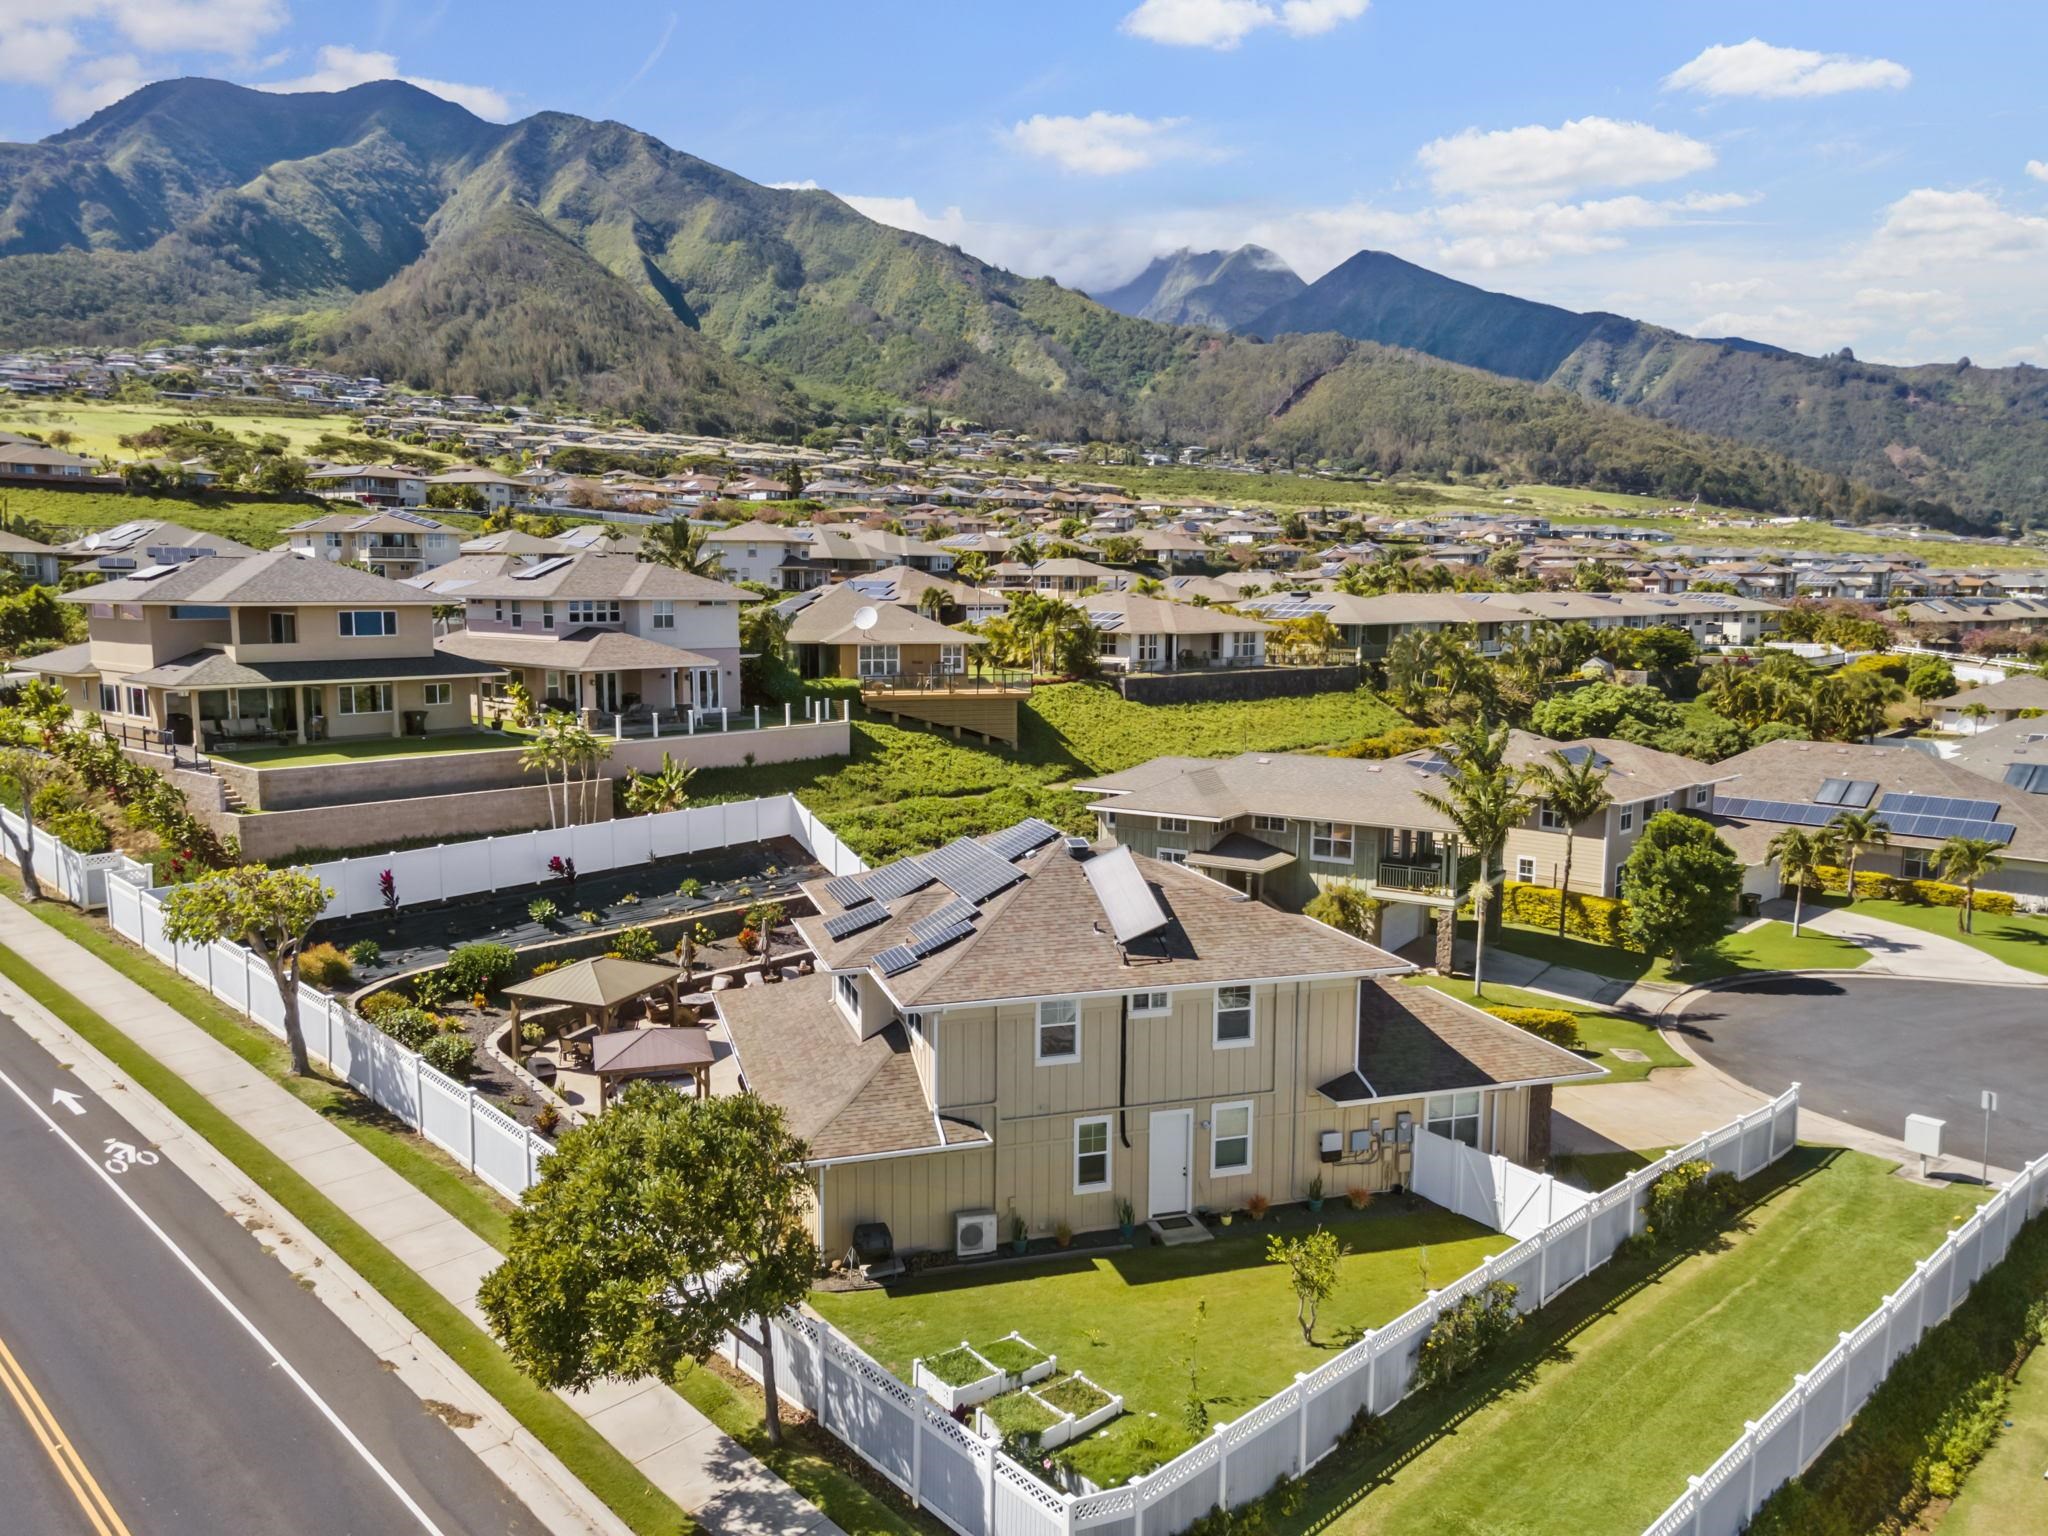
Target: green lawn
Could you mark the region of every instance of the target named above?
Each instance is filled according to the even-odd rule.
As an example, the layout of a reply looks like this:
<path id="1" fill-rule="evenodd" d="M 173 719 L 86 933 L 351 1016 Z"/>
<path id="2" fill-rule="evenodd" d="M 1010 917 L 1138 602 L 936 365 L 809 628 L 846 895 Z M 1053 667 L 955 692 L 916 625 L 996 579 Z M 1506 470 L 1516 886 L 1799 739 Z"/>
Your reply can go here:
<path id="1" fill-rule="evenodd" d="M 1981 1463 L 1970 1474 L 1954 1504 L 1936 1526 L 1938 1536 L 2008 1536 L 2012 1533 L 2048 1531 L 2048 1391 L 2048 1348 L 2038 1348 L 2022 1368 L 2006 1411 L 2011 1425 L 2003 1430 Z"/>
<path id="2" fill-rule="evenodd" d="M 1857 1154 L 1803 1147 L 1750 1186 L 1761 1199 L 1727 1240 L 1663 1265 L 1620 1257 L 1536 1313 L 1505 1355 L 1454 1388 L 1413 1397 L 1383 1420 L 1379 1445 L 1340 1450 L 1313 1473 L 1293 1514 L 1273 1524 L 1278 1531 L 1495 1536 L 1571 1531 L 1576 1536 L 1635 1536 L 1701 1472 L 1814 1361 L 1897 1286 L 1980 1197 L 1968 1189 L 1928 1190 L 1891 1177 L 1891 1164 Z"/>
<path id="3" fill-rule="evenodd" d="M 1610 1074 L 1602 1083 L 1642 1081 L 1653 1068 L 1687 1068 L 1691 1064 L 1666 1042 L 1662 1034 L 1649 1022 L 1607 1012 L 1554 995 L 1488 982 L 1484 1004 L 1510 1007 L 1559 1009 L 1575 1015 L 1584 1045 Z M 1471 980 L 1457 977 L 1419 976 L 1405 979 L 1412 985 L 1425 985 L 1466 1002 L 1474 1002 Z M 1612 1054 L 1617 1047 L 1640 1051 L 1650 1059 L 1645 1062 L 1626 1061 Z"/>
<path id="4" fill-rule="evenodd" d="M 2016 967 L 2048 975 L 2048 918 L 2019 914 L 2000 916 L 1981 911 L 1972 914 L 1973 932 L 1964 934 L 1957 929 L 1958 909 L 1918 905 L 1889 900 L 1866 898 L 1858 900 L 1850 910 L 1959 941 Z M 1839 910 L 1839 899 L 1828 903 Z"/>
<path id="5" fill-rule="evenodd" d="M 1789 923 L 1773 921 L 1743 932 L 1729 934 L 1713 951 L 1699 956 L 1683 969 L 1674 968 L 1669 961 L 1572 937 L 1559 938 L 1553 930 L 1504 924 L 1499 946 L 1513 953 L 1615 980 L 1679 984 L 1716 979 L 1746 971 L 1859 967 L 1869 959 L 1869 952 L 1843 940 L 1809 930 L 1794 939 Z"/>
<path id="6" fill-rule="evenodd" d="M 174 404 L 142 405 L 114 402 L 53 400 L 0 403 L 0 429 L 45 437 L 57 430 L 69 431 L 74 439 L 68 450 L 83 455 L 133 456 L 117 440 L 165 424 L 209 420 L 217 427 L 248 438 L 271 434 L 286 437 L 294 451 L 302 452 L 326 433 L 351 434 L 361 430 L 357 419 L 341 413 L 314 414 L 254 411 L 244 414 L 228 403 L 187 409 Z"/>
<path id="7" fill-rule="evenodd" d="M 1302 1207 L 1276 1212 L 1259 1224 L 1242 1217 L 1210 1243 L 1138 1249 L 936 1277 L 883 1291 L 814 1294 L 815 1308 L 906 1381 L 914 1359 L 970 1342 L 997 1339 L 1013 1330 L 1126 1401 L 1127 1413 L 1074 1448 L 1072 1462 L 1105 1487 L 1169 1458 L 1192 1442 L 1183 1419 L 1191 1349 L 1198 1363 L 1200 1393 L 1214 1421 L 1236 1418 L 1350 1341 L 1359 1329 L 1387 1323 L 1439 1286 L 1508 1246 L 1508 1239 L 1450 1213 L 1427 1206 L 1411 1214 L 1400 1201 L 1382 1200 L 1362 1215 L 1334 1197 L 1318 1218 L 1354 1250 L 1344 1261 L 1338 1292 L 1323 1308 L 1315 1347 L 1303 1344 L 1284 1269 L 1264 1259 L 1269 1232 L 1307 1230 L 1311 1219 Z"/>
<path id="8" fill-rule="evenodd" d="M 529 734 L 508 729 L 504 731 L 471 731 L 424 737 L 384 737 L 246 749 L 215 754 L 228 763 L 274 768 L 316 766 L 391 757 L 424 756 L 453 752 L 505 750 L 523 746 Z"/>

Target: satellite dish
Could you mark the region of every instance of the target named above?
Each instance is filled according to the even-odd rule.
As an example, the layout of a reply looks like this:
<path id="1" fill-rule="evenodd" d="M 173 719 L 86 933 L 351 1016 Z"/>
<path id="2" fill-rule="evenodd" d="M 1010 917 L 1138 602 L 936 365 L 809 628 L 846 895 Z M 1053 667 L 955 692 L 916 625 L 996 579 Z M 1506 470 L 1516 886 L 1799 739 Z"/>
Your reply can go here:
<path id="1" fill-rule="evenodd" d="M 878 623 L 879 617 L 877 609 L 871 605 L 864 605 L 855 612 L 852 618 L 853 627 L 863 632 L 869 631 Z"/>

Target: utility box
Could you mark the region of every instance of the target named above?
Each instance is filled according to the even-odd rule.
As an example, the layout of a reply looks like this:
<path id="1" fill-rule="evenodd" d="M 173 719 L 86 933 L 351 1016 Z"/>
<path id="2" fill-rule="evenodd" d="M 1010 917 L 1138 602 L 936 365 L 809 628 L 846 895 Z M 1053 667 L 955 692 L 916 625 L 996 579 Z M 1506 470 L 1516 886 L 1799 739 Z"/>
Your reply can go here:
<path id="1" fill-rule="evenodd" d="M 1942 1153 L 1942 1143 L 1945 1121 L 1925 1115 L 1911 1114 L 1906 1117 L 1904 1141 L 1909 1150 L 1924 1157 L 1939 1157 Z"/>

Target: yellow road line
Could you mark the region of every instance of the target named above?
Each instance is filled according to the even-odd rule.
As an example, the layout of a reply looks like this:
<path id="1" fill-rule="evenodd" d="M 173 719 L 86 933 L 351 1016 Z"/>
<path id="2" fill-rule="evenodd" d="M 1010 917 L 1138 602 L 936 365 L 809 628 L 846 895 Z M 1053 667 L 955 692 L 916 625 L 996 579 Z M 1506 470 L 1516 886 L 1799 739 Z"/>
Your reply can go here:
<path id="1" fill-rule="evenodd" d="M 0 1339 L 0 1381 L 91 1524 L 96 1536 L 130 1536 L 129 1532 L 84 1461 L 7 1346 Z"/>

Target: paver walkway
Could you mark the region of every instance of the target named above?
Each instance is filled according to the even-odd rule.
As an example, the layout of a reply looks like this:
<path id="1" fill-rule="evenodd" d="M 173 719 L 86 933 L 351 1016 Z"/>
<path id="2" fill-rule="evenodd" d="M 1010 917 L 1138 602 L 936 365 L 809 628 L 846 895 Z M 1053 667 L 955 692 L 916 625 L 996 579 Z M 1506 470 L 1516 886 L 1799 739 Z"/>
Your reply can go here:
<path id="1" fill-rule="evenodd" d="M 10 902 L 0 902 L 0 943 L 26 959 L 193 1086 L 488 1332 L 476 1299 L 477 1285 L 501 1260 L 496 1250 L 380 1159 L 171 1007 Z M 668 1386 L 650 1378 L 631 1383 L 606 1385 L 562 1397 L 660 1489 L 712 1531 L 734 1536 L 837 1536 L 838 1527 Z"/>
<path id="2" fill-rule="evenodd" d="M 2041 986 L 2048 985 L 2048 977 L 2012 965 L 1961 941 L 1866 914 L 1854 907 L 1811 910 L 1803 926 L 1847 940 L 1869 950 L 1872 958 L 1860 969 L 1865 974 L 1886 974 L 1921 978 Z M 1764 912 L 1789 922 L 1793 905 L 1788 901 L 1765 903 Z"/>

